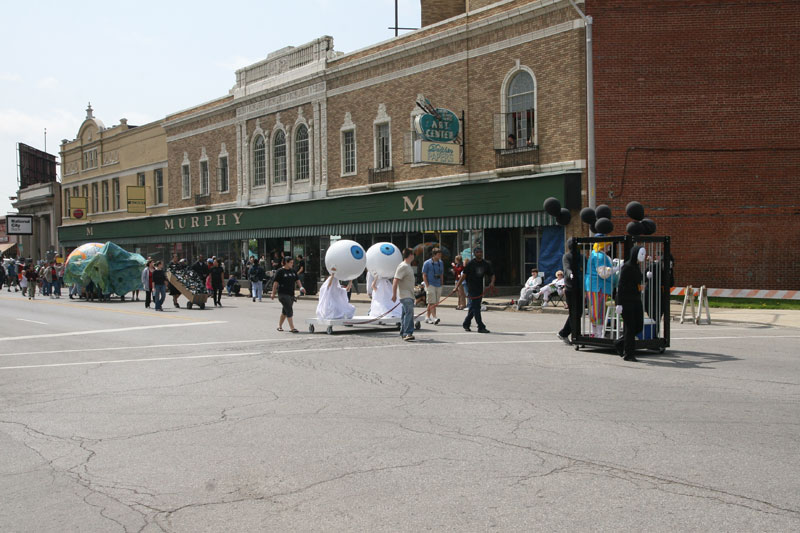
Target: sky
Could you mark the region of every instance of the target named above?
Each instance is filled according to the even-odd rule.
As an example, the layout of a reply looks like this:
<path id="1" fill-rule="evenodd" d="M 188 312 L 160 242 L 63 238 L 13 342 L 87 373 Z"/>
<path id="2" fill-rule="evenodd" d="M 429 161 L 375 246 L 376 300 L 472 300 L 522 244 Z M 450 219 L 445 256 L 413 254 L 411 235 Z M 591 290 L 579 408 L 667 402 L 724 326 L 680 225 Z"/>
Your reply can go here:
<path id="1" fill-rule="evenodd" d="M 18 141 L 44 151 L 46 130 L 46 151 L 57 156 L 62 139 L 74 140 L 86 114 L 87 103 L 91 102 L 95 116 L 109 128 L 125 117 L 130 125 L 141 125 L 226 94 L 235 83 L 235 70 L 263 59 L 271 52 L 287 46 L 298 46 L 327 34 L 334 38 L 334 50 L 347 53 L 394 37 L 394 0 L 307 0 L 290 2 L 273 0 L 226 2 L 172 0 L 127 2 L 89 1 L 68 2 L 44 0 L 33 2 L 8 2 L 3 7 L 3 30 L 0 37 L 0 216 L 14 212 L 9 196 L 16 196 L 18 176 L 16 146 Z M 420 24 L 420 0 L 399 0 L 399 26 L 417 28 Z"/>

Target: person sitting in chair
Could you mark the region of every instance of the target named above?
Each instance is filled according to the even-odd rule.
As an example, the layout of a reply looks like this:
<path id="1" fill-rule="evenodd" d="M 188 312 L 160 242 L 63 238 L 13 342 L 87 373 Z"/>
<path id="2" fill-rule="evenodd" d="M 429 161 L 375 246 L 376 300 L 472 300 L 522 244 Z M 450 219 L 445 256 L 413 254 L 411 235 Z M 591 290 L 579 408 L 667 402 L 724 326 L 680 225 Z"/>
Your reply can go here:
<path id="1" fill-rule="evenodd" d="M 539 296 L 543 279 L 540 277 L 537 269 L 533 268 L 531 271 L 531 275 L 525 283 L 520 292 L 519 301 L 519 305 L 527 305 L 531 301 L 539 297 Z"/>
<path id="2" fill-rule="evenodd" d="M 563 296 L 565 288 L 564 272 L 560 270 L 556 272 L 556 278 L 547 285 L 546 285 L 541 289 L 540 294 L 543 300 L 542 307 L 546 307 L 551 296 L 554 292 L 561 296 Z"/>

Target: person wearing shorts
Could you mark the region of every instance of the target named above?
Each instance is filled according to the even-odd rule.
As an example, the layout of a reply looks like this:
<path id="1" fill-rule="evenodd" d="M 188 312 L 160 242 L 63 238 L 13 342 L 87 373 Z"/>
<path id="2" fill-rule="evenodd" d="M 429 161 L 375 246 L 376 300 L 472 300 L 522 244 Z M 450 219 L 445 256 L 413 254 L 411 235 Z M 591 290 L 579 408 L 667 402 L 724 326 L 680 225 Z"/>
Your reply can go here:
<path id="1" fill-rule="evenodd" d="M 441 299 L 444 271 L 444 264 L 442 260 L 442 254 L 440 248 L 432 248 L 432 257 L 424 262 L 422 270 L 423 280 L 425 284 L 427 310 L 426 323 L 435 324 L 439 324 L 440 320 L 436 315 L 436 307 Z"/>
<path id="2" fill-rule="evenodd" d="M 295 285 L 299 288 L 301 295 L 305 293 L 303 286 L 293 268 L 294 259 L 290 256 L 284 257 L 282 266 L 276 273 L 274 277 L 271 295 L 271 299 L 274 299 L 277 293 L 278 299 L 282 306 L 282 310 L 277 331 L 283 331 L 284 320 L 288 320 L 291 333 L 299 333 L 293 323 L 293 313 L 294 293 Z"/>

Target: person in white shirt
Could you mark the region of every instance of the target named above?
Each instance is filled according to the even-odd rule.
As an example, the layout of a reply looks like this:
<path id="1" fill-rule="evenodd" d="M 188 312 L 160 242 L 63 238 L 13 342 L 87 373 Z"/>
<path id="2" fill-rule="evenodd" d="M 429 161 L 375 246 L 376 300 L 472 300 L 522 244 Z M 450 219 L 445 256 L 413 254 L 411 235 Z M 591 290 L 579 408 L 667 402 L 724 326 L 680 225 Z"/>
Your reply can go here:
<path id="1" fill-rule="evenodd" d="M 563 270 L 556 271 L 556 279 L 555 279 L 541 289 L 540 294 L 543 300 L 542 307 L 546 307 L 551 296 L 554 292 L 561 296 L 563 295 L 565 288 L 565 282 Z"/>
<path id="2" fill-rule="evenodd" d="M 399 299 L 402 306 L 402 317 L 401 336 L 404 341 L 415 341 L 414 334 L 414 272 L 410 265 L 414 259 L 414 252 L 409 248 L 405 248 L 402 252 L 403 261 L 397 267 L 393 281 L 392 288 L 392 296 L 391 300 L 395 302 Z"/>
<path id="3" fill-rule="evenodd" d="M 539 275 L 538 270 L 534 268 L 531 271 L 531 275 L 527 280 L 521 290 L 519 300 L 525 302 L 529 302 L 534 299 L 538 298 L 543 279 Z"/>

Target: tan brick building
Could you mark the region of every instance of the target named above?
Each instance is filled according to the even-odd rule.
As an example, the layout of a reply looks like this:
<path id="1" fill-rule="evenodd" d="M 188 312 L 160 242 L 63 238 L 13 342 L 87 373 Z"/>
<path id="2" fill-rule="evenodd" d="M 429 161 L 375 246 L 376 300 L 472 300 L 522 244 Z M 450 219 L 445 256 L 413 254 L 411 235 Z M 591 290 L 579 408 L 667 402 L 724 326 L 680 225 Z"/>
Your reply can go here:
<path id="1" fill-rule="evenodd" d="M 479 244 L 496 263 L 499 283 L 515 285 L 524 280 L 531 265 L 555 271 L 563 248 L 564 230 L 540 210 L 545 197 L 556 196 L 575 213 L 580 209 L 585 147 L 585 40 L 582 20 L 567 0 L 505 1 L 422 1 L 422 29 L 345 55 L 335 51 L 331 36 L 276 51 L 264 60 L 236 72 L 236 85 L 223 97 L 165 117 L 168 166 L 173 172 L 168 189 L 169 212 L 134 225 L 104 225 L 103 235 L 160 244 L 185 256 L 198 253 L 238 257 L 255 248 L 260 255 L 274 250 L 310 255 L 308 272 L 323 274 L 319 259 L 333 237 L 350 237 L 367 246 L 382 239 L 415 248 L 422 257 L 435 242 L 446 248 L 446 260 Z M 458 119 L 461 147 L 449 142 L 428 142 L 414 125 L 426 114 L 416 103 L 425 99 Z M 428 164 L 431 150 L 446 150 L 453 164 Z"/>
<path id="2" fill-rule="evenodd" d="M 75 139 L 62 141 L 60 151 L 62 166 L 62 217 L 61 246 L 68 250 L 88 241 L 111 239 L 94 235 L 94 228 L 99 224 L 112 221 L 127 223 L 150 216 L 165 215 L 168 210 L 168 175 L 166 135 L 161 120 L 141 126 L 129 125 L 124 117 L 117 125 L 106 127 L 102 121 L 94 116 L 93 110 L 89 104 L 85 120 L 80 126 Z M 128 187 L 145 187 L 145 213 L 128 212 Z M 113 236 L 115 242 L 123 246 L 140 244 L 134 240 Z M 131 250 L 147 251 L 137 246 L 126 246 Z M 62 229 L 68 227 L 71 231 L 66 234 Z"/>

